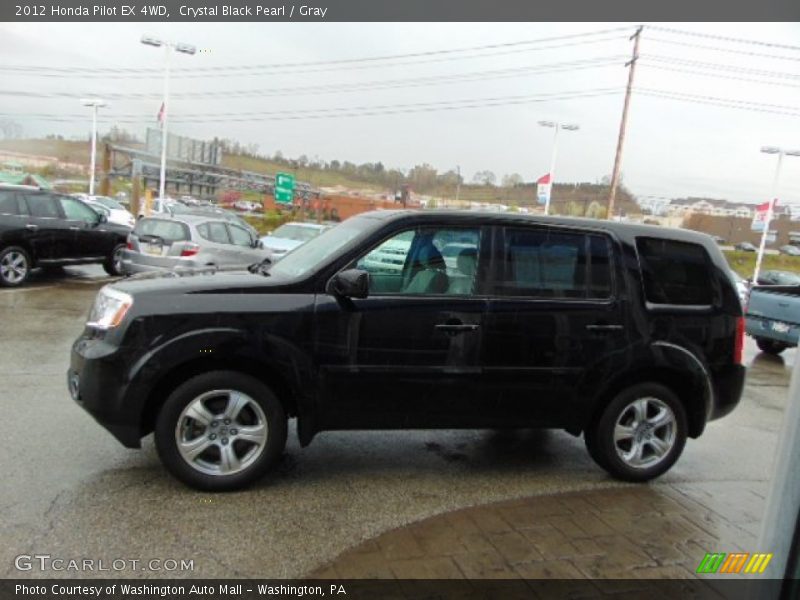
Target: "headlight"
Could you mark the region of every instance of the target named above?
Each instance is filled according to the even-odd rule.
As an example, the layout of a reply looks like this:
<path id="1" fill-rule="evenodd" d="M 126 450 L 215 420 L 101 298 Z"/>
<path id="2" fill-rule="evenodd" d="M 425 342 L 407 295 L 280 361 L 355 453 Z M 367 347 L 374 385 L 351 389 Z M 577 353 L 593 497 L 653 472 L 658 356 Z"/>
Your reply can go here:
<path id="1" fill-rule="evenodd" d="M 132 305 L 133 299 L 130 295 L 106 286 L 99 291 L 89 315 L 87 326 L 103 330 L 107 330 L 116 327 L 120 324 Z"/>

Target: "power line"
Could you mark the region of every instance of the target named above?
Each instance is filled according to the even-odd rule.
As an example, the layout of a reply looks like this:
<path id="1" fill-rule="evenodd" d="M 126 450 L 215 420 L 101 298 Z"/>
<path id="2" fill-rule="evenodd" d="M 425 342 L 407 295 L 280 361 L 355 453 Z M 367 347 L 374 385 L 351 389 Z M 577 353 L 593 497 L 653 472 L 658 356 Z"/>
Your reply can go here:
<path id="1" fill-rule="evenodd" d="M 190 92 L 178 92 L 171 95 L 175 98 L 188 99 L 204 99 L 261 97 L 316 93 L 342 93 L 378 89 L 386 89 L 457 83 L 479 80 L 514 77 L 529 74 L 546 73 L 602 67 L 616 64 L 625 57 L 619 55 L 541 65 L 536 65 L 507 69 L 479 71 L 440 76 L 419 77 L 372 81 L 356 83 L 341 82 L 319 85 L 241 90 Z M 0 96 L 61 99 L 66 98 L 82 98 L 86 94 L 65 92 L 34 92 L 23 90 L 4 90 L 0 88 Z M 110 99 L 140 99 L 161 98 L 161 93 L 104 93 L 102 97 Z"/>
<path id="2" fill-rule="evenodd" d="M 593 97 L 620 93 L 621 89 L 614 87 L 532 95 L 522 95 L 472 99 L 452 100 L 437 102 L 385 105 L 350 106 L 330 108 L 299 110 L 286 110 L 254 112 L 189 114 L 173 118 L 176 123 L 251 121 L 255 118 L 266 118 L 270 120 L 292 120 L 310 118 L 373 116 L 371 115 L 457 110 L 468 108 L 481 108 Z M 39 114 L 17 115 L 5 114 L 1 116 L 16 118 L 26 117 L 59 122 L 70 122 L 85 115 L 69 115 Z M 105 121 L 138 123 L 152 121 L 152 117 L 142 117 L 138 115 L 111 115 L 104 113 Z M 129 122 L 125 119 L 136 119 Z"/>
<path id="3" fill-rule="evenodd" d="M 649 60 L 691 67 L 698 67 L 744 74 L 758 75 L 760 76 L 791 79 L 800 79 L 800 73 L 781 72 L 750 68 L 743 67 L 721 63 L 708 62 L 651 54 L 645 54 L 642 56 Z"/>
<path id="4" fill-rule="evenodd" d="M 172 71 L 177 78 L 183 74 L 187 77 L 204 76 L 209 73 L 219 76 L 230 76 L 250 74 L 254 71 L 271 71 L 289 69 L 291 73 L 317 72 L 321 69 L 309 70 L 305 67 L 326 66 L 326 71 L 337 65 L 342 68 L 363 63 L 390 61 L 409 58 L 444 57 L 431 61 L 413 61 L 398 64 L 414 64 L 447 60 L 459 60 L 476 57 L 476 55 L 453 57 L 449 55 L 467 52 L 478 52 L 508 48 L 516 50 L 477 55 L 479 57 L 505 54 L 607 41 L 620 38 L 617 36 L 609 37 L 610 34 L 630 29 L 626 27 L 618 27 L 596 31 L 503 43 L 490 44 L 452 49 L 435 50 L 401 54 L 361 57 L 350 59 L 245 65 L 234 65 L 215 67 L 177 68 Z M 101 77 L 106 78 L 136 78 L 159 77 L 163 74 L 158 68 L 110 68 L 68 67 L 64 68 L 30 65 L 1 65 L 0 71 L 20 72 L 18 74 L 46 77 L 69 77 L 82 73 L 91 78 Z M 526 46 L 562 40 L 576 40 L 570 43 L 533 48 L 526 48 Z M 598 40 L 585 40 L 581 38 L 606 36 Z M 371 65 L 365 68 L 385 67 L 390 65 Z"/>
<path id="5" fill-rule="evenodd" d="M 741 38 L 683 30 L 679 29 L 654 25 L 648 25 L 646 29 L 665 32 L 683 36 L 696 37 L 734 43 L 745 44 L 795 51 L 800 51 L 800 46 L 790 45 L 743 38 Z"/>
<path id="6" fill-rule="evenodd" d="M 684 69 L 655 64 L 645 63 L 648 68 L 652 68 L 685 74 L 722 79 L 746 82 L 788 88 L 800 89 L 800 85 L 795 85 L 778 81 L 771 81 L 754 79 L 743 77 L 739 77 L 712 72 L 707 72 Z M 645 61 L 646 62 L 646 57 L 643 57 Z"/>
<path id="7" fill-rule="evenodd" d="M 686 102 L 711 105 L 750 111 L 755 112 L 777 114 L 787 116 L 795 116 L 800 117 L 800 107 L 769 104 L 758 102 L 709 96 L 690 94 L 665 90 L 658 90 L 643 88 L 638 88 L 633 90 L 638 94 L 655 97 Z"/>
<path id="8" fill-rule="evenodd" d="M 762 53 L 730 48 L 725 48 L 717 46 L 710 46 L 706 45 L 667 39 L 650 37 L 648 36 L 646 39 L 648 43 L 652 42 L 669 44 L 684 47 L 714 51 L 761 58 L 765 58 L 777 60 L 800 61 L 800 56 L 787 56 Z"/>

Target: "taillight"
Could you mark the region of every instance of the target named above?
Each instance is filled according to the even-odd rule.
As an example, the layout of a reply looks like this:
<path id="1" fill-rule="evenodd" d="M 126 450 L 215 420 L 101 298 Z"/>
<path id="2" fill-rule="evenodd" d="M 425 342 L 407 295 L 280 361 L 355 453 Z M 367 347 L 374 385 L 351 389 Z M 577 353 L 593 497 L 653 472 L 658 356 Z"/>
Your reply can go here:
<path id="1" fill-rule="evenodd" d="M 126 248 L 129 250 L 133 250 L 133 243 L 130 236 L 128 236 L 126 240 Z"/>
<path id="2" fill-rule="evenodd" d="M 743 364 L 743 354 L 745 334 L 745 317 L 738 317 L 736 324 L 736 334 L 734 346 L 734 363 L 739 365 Z"/>
<path id="3" fill-rule="evenodd" d="M 180 257 L 189 257 L 197 255 L 200 249 L 200 245 L 193 243 L 187 243 L 181 251 Z"/>

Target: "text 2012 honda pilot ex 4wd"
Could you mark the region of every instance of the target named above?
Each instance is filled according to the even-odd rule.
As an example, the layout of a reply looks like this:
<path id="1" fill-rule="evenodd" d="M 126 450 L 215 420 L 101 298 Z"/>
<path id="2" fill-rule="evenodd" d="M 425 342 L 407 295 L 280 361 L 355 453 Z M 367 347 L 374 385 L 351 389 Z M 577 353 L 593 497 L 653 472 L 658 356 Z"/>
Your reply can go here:
<path id="1" fill-rule="evenodd" d="M 599 221 L 458 212 L 384 211 L 355 216 L 301 246 L 276 263 L 251 270 L 113 283 L 99 291 L 84 331 L 73 346 L 68 382 L 70 395 L 127 447 L 139 447 L 141 438 L 154 430 L 157 450 L 165 466 L 184 483 L 206 490 L 228 490 L 248 484 L 272 467 L 285 447 L 288 418 L 296 418 L 300 444 L 308 445 L 316 433 L 327 430 L 433 428 L 561 428 L 584 437 L 590 456 L 614 477 L 643 482 L 666 472 L 680 456 L 687 438 L 700 436 L 708 421 L 728 414 L 739 402 L 744 380 L 742 310 L 724 258 L 711 237 L 693 232 Z"/>

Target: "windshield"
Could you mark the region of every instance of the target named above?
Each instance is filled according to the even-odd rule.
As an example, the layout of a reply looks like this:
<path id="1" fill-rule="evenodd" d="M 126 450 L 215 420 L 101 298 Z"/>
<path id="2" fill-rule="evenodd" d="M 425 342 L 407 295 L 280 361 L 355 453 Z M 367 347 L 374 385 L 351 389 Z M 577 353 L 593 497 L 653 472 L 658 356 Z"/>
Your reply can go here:
<path id="1" fill-rule="evenodd" d="M 271 235 L 272 237 L 288 239 L 305 242 L 318 236 L 321 230 L 320 228 L 304 226 L 306 225 L 288 223 L 278 227 Z"/>
<path id="2" fill-rule="evenodd" d="M 271 267 L 269 273 L 291 277 L 297 277 L 305 275 L 317 266 L 336 254 L 351 242 L 369 234 L 381 221 L 367 218 L 352 218 L 336 226 L 323 232 L 307 243 L 296 248 Z"/>
<path id="3" fill-rule="evenodd" d="M 109 209 L 116 210 L 127 210 L 121 204 L 114 200 L 108 197 L 102 196 L 94 196 L 94 201 L 104 206 Z"/>

